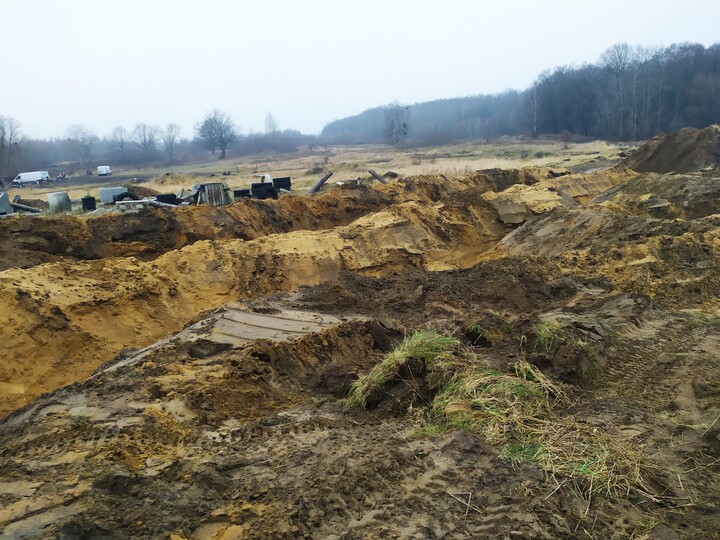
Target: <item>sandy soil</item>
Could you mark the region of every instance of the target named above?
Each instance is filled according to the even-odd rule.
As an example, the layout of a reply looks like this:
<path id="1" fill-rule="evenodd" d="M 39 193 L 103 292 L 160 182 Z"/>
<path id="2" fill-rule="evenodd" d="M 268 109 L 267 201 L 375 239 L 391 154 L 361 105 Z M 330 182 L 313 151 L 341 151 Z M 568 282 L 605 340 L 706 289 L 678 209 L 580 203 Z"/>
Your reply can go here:
<path id="1" fill-rule="evenodd" d="M 718 182 L 712 171 L 671 174 L 644 173 L 620 168 L 581 174 L 559 169 L 489 170 L 458 178 L 412 177 L 376 187 L 342 188 L 317 198 L 289 197 L 276 201 L 173 212 L 151 211 L 99 220 L 66 218 L 31 227 L 24 218 L 3 219 L 5 249 L 15 252 L 0 274 L 0 335 L 6 351 L 0 366 L 0 518 L 0 536 L 15 538 L 601 538 L 717 538 L 720 527 L 720 315 L 720 223 L 714 203 Z M 587 488 L 532 461 L 515 462 L 473 428 L 428 431 L 427 414 L 433 388 L 428 372 L 416 367 L 387 382 L 367 411 L 346 407 L 348 389 L 415 330 L 431 328 L 456 337 L 459 355 L 470 353 L 498 373 L 512 372 L 510 365 L 523 358 L 567 392 L 568 400 L 551 405 L 564 435 L 599 433 L 637 457 L 638 480 L 624 490 Z M 539 347 L 540 326 L 551 323 L 561 337 L 553 349 Z"/>

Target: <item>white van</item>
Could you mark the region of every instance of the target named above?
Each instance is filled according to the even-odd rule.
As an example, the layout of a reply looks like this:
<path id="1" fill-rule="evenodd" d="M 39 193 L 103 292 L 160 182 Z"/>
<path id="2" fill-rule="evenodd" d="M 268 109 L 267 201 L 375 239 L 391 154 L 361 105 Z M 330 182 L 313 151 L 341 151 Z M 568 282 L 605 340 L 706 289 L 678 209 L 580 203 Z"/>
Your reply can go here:
<path id="1" fill-rule="evenodd" d="M 98 166 L 97 169 L 97 175 L 100 176 L 108 176 L 112 175 L 112 170 L 110 166 Z"/>
<path id="2" fill-rule="evenodd" d="M 21 186 L 28 184 L 37 184 L 50 181 L 49 173 L 46 171 L 35 171 L 33 172 L 23 172 L 17 175 L 13 180 L 13 184 Z"/>

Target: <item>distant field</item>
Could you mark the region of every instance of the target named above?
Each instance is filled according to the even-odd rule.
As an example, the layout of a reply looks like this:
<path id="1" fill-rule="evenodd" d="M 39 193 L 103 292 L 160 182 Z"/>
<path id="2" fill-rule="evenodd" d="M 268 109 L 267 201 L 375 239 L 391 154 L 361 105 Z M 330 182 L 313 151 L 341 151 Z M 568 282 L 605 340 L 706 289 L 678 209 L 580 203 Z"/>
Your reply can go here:
<path id="1" fill-rule="evenodd" d="M 20 193 L 23 198 L 44 198 L 49 191 L 68 191 L 71 198 L 76 199 L 88 194 L 97 196 L 98 187 L 120 185 L 135 177 L 144 180 L 144 185 L 162 192 L 175 192 L 188 188 L 201 177 L 205 180 L 212 174 L 232 188 L 249 187 L 255 176 L 267 172 L 274 176 L 292 176 L 294 189 L 301 193 L 327 172 L 333 172 L 332 182 L 368 177 L 367 169 L 373 169 L 382 174 L 391 170 L 402 176 L 426 174 L 465 175 L 479 169 L 496 168 L 519 168 L 525 166 L 567 167 L 576 170 L 586 170 L 606 166 L 618 160 L 619 147 L 604 141 L 571 144 L 565 149 L 561 142 L 523 139 L 510 139 L 487 143 L 481 142 L 401 150 L 382 145 L 316 147 L 286 154 L 268 154 L 181 164 L 170 168 L 131 168 L 113 167 L 114 175 L 110 177 L 81 176 L 70 178 L 66 182 L 25 188 L 12 188 L 8 190 L 10 197 Z M 232 174 L 226 176 L 221 173 L 228 171 Z"/>

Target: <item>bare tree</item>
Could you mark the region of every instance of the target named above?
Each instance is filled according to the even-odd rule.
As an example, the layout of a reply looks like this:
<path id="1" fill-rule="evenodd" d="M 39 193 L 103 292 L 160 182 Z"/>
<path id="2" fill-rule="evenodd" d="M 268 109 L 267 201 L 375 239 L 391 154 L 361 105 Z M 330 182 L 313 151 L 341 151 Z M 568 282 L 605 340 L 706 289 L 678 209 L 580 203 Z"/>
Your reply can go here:
<path id="1" fill-rule="evenodd" d="M 202 122 L 196 126 L 197 136 L 214 152 L 215 147 L 221 151 L 220 159 L 225 159 L 227 146 L 236 141 L 238 136 L 237 130 L 231 117 L 218 109 L 208 113 Z"/>
<path id="2" fill-rule="evenodd" d="M 270 111 L 265 118 L 265 131 L 268 135 L 275 132 L 278 131 L 278 125 L 276 120 Z"/>
<path id="3" fill-rule="evenodd" d="M 161 141 L 164 149 L 168 155 L 171 162 L 173 162 L 175 148 L 179 139 L 180 131 L 180 126 L 175 123 L 169 123 L 162 135 Z"/>
<path id="4" fill-rule="evenodd" d="M 531 131 L 531 136 L 533 139 L 538 137 L 538 122 L 540 106 L 542 102 L 540 92 L 540 86 L 541 82 L 539 78 L 526 93 L 525 110 L 527 121 Z"/>
<path id="5" fill-rule="evenodd" d="M 626 43 L 620 43 L 612 46 L 603 53 L 601 57 L 601 63 L 612 72 L 616 79 L 616 84 L 619 102 L 618 109 L 618 139 L 621 140 L 624 135 L 624 128 L 625 124 L 624 113 L 624 77 L 632 63 L 632 48 Z"/>
<path id="6" fill-rule="evenodd" d="M 20 123 L 12 117 L 0 115 L 0 172 L 10 172 L 12 159 L 18 151 L 18 140 L 20 136 Z"/>
<path id="7" fill-rule="evenodd" d="M 91 159 L 92 147 L 97 137 L 90 132 L 84 125 L 75 124 L 68 127 L 66 134 L 68 142 L 76 155 L 77 155 L 81 168 L 83 164 Z"/>
<path id="8" fill-rule="evenodd" d="M 410 107 L 401 105 L 396 102 L 390 105 L 385 111 L 386 129 L 386 140 L 396 148 L 403 146 L 408 137 L 409 131 L 408 125 L 410 112 Z"/>
<path id="9" fill-rule="evenodd" d="M 133 138 L 146 154 L 155 150 L 157 145 L 158 128 L 154 126 L 150 126 L 144 123 L 137 123 L 132 133 Z"/>
<path id="10" fill-rule="evenodd" d="M 123 153 L 126 149 L 129 135 L 126 129 L 121 126 L 117 126 L 112 130 L 110 137 L 113 144 L 115 144 Z"/>

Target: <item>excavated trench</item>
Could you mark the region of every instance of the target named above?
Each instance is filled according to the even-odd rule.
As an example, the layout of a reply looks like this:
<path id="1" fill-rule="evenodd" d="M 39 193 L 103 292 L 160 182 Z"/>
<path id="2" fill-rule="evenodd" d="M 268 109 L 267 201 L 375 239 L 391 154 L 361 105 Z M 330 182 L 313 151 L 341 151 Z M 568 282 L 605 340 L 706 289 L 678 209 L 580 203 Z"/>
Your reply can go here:
<path id="1" fill-rule="evenodd" d="M 573 537 L 580 530 L 596 538 L 683 530 L 702 535 L 717 530 L 720 487 L 704 482 L 720 445 L 712 420 L 717 411 L 720 341 L 714 319 L 680 310 L 718 309 L 720 224 L 714 215 L 697 215 L 711 183 L 701 179 L 678 193 L 667 177 L 622 170 L 576 175 L 530 169 L 518 171 L 485 171 L 459 179 L 422 177 L 371 188 L 343 188 L 314 199 L 289 196 L 276 202 L 146 213 L 95 220 L 49 220 L 40 233 L 21 220 L 0 222 L 17 236 L 6 245 L 21 245 L 27 263 L 0 271 L 0 339 L 6 350 L 0 369 L 0 459 L 0 535 L 22 538 L 47 537 L 301 538 L 336 537 Z M 417 437 L 417 417 L 398 381 L 376 412 L 347 412 L 340 403 L 351 383 L 382 359 L 408 331 L 428 326 L 452 333 L 498 371 L 523 357 L 572 388 L 574 403 L 567 412 L 575 421 L 644 444 L 659 468 L 652 469 L 651 500 L 641 494 L 583 500 L 575 491 L 562 489 L 532 463 L 510 463 L 475 434 L 463 430 L 436 438 Z M 557 321 L 567 337 L 554 355 L 535 348 L 534 336 L 540 321 Z M 467 323 L 480 313 L 508 321 L 487 344 L 467 334 Z M 678 211 L 662 215 L 644 203 L 654 191 Z M 686 446 L 668 448 L 665 441 L 682 433 Z M 84 251 L 67 250 L 84 237 Z M 685 505 L 683 497 L 705 503 Z"/>
<path id="2" fill-rule="evenodd" d="M 202 240 L 255 239 L 272 234 L 303 230 L 323 230 L 348 224 L 361 216 L 371 214 L 398 202 L 412 201 L 433 203 L 452 192 L 473 187 L 486 191 L 502 190 L 514 184 L 531 184 L 549 176 L 550 171 L 541 169 L 479 171 L 468 177 L 458 178 L 432 177 L 414 177 L 397 181 L 390 185 L 373 188 L 347 184 L 315 197 L 284 196 L 279 201 L 245 200 L 223 207 L 196 206 L 171 209 L 146 208 L 136 213 L 121 214 L 115 213 L 82 219 L 77 217 L 23 216 L 0 220 L 0 271 L 14 267 L 25 268 L 48 262 L 84 260 L 131 256 L 144 260 L 151 260 L 164 253 L 175 250 Z"/>

